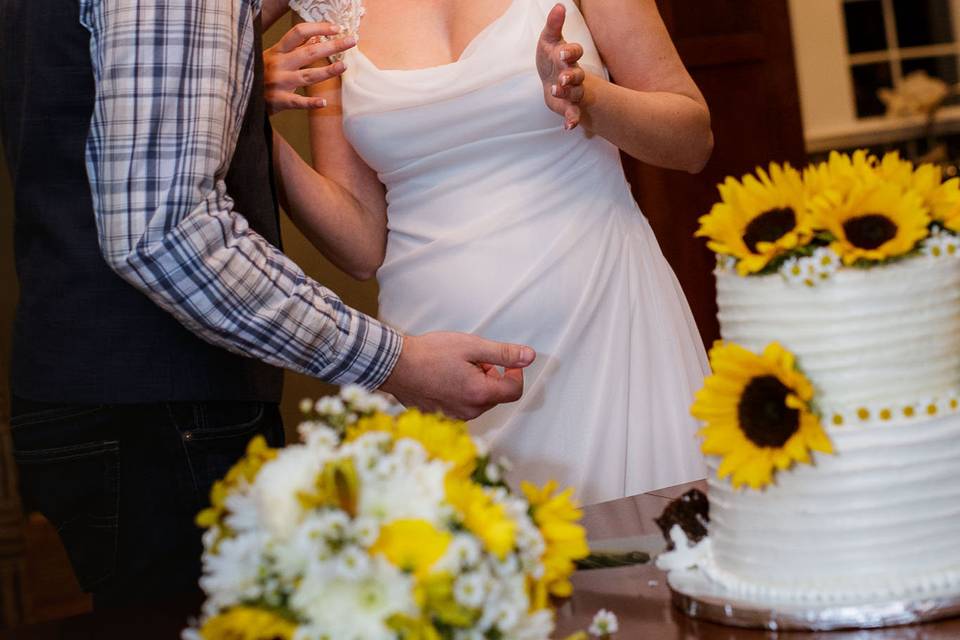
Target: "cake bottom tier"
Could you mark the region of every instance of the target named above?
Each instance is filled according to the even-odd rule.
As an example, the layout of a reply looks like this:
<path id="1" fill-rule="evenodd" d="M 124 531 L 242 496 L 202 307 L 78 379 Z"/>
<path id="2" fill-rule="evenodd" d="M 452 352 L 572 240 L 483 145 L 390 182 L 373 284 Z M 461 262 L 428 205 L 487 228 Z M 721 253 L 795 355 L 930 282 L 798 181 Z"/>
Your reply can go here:
<path id="1" fill-rule="evenodd" d="M 801 465 L 777 474 L 776 483 L 763 491 L 734 490 L 728 482 L 716 479 L 717 460 L 711 460 L 709 552 L 700 567 L 710 578 L 732 592 L 748 597 L 819 602 L 891 598 L 960 588 L 960 433 L 960 416 L 954 415 L 929 420 L 829 428 L 836 454 L 816 456 L 815 465 Z"/>

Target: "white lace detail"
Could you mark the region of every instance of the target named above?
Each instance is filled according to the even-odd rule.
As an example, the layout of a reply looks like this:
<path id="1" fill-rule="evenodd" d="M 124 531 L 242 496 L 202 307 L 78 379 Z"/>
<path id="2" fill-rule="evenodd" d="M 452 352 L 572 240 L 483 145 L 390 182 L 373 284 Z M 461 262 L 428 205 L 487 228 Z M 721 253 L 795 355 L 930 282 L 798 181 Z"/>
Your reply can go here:
<path id="1" fill-rule="evenodd" d="M 342 30 L 338 37 L 351 36 L 358 38 L 361 19 L 365 12 L 362 0 L 289 0 L 289 5 L 300 17 L 309 22 L 328 22 L 340 26 Z M 330 57 L 335 60 L 341 60 L 344 54 L 336 54 Z M 324 41 L 329 37 L 322 37 Z"/>

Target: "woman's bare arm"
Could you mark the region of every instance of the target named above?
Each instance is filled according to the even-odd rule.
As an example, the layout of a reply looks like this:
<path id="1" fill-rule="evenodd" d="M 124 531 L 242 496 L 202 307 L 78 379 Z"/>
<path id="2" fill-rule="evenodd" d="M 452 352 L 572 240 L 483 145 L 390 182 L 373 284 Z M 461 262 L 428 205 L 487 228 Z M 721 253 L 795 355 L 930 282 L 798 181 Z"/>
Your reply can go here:
<path id="1" fill-rule="evenodd" d="M 365 280 L 374 277 L 383 259 L 385 240 L 385 221 L 383 215 L 367 210 L 351 193 L 329 178 L 318 174 L 280 135 L 274 133 L 274 161 L 282 205 L 294 223 L 315 246 L 334 264 L 355 278 Z"/>
<path id="2" fill-rule="evenodd" d="M 696 173 L 701 170 L 711 155 L 713 144 L 709 110 L 704 98 L 682 63 L 653 0 L 580 0 L 579 4 L 601 55 L 615 82 L 584 72 L 576 63 L 583 51 L 579 45 L 558 39 L 549 50 L 558 57 L 565 50 L 572 64 L 560 65 L 556 81 L 559 98 L 570 97 L 577 110 L 571 111 L 586 130 L 604 137 L 632 156 L 653 165 Z M 563 11 L 555 8 L 549 17 L 545 37 L 549 38 L 551 29 L 557 25 L 557 14 Z"/>
<path id="3" fill-rule="evenodd" d="M 321 133 L 326 139 L 318 142 L 316 134 L 311 136 L 315 165 L 329 174 L 320 174 L 299 156 L 281 136 L 274 134 L 274 162 L 280 197 L 285 210 L 296 225 L 319 250 L 341 269 L 358 279 L 372 279 L 384 259 L 386 237 L 386 210 L 384 193 L 375 176 L 353 152 L 343 135 L 340 123 L 339 75 L 346 69 L 342 62 L 330 64 L 328 55 L 356 46 L 352 36 L 318 43 L 317 37 L 335 35 L 331 25 L 301 22 L 295 25 L 275 45 L 264 52 L 265 96 L 270 114 L 291 108 L 310 109 L 311 130 L 315 129 L 314 121 L 325 114 L 336 124 Z M 316 84 L 312 93 L 330 95 L 330 99 L 300 96 L 296 90 Z M 361 190 L 352 175 L 363 170 L 371 181 Z"/>
<path id="4" fill-rule="evenodd" d="M 385 189 L 375 173 L 356 152 L 346 138 L 343 129 L 341 90 L 341 79 L 336 77 L 308 88 L 307 92 L 311 97 L 325 99 L 327 107 L 309 111 L 309 119 L 313 170 L 352 198 L 356 203 L 355 219 L 350 232 L 356 238 L 351 250 L 357 256 L 355 260 L 359 263 L 361 275 L 373 276 L 382 263 L 385 255 L 387 226 Z M 312 225 L 324 224 L 308 209 L 303 209 L 300 216 L 305 224 Z"/>

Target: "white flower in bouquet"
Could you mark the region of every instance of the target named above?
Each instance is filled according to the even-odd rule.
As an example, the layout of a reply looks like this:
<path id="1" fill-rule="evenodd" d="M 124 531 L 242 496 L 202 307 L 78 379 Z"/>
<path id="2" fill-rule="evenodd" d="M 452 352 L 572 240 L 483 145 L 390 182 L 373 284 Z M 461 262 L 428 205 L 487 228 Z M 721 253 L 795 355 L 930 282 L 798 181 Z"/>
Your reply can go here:
<path id="1" fill-rule="evenodd" d="M 184 637 L 212 640 L 369 640 L 402 638 L 548 640 L 555 624 L 551 598 L 570 596 L 574 562 L 588 554 L 580 513 L 568 491 L 560 493 L 554 483 L 542 488 L 523 485 L 523 495 L 511 493 L 490 468 L 490 459 L 470 436 L 464 423 L 389 406 L 383 396 L 372 396 L 356 387 L 345 389 L 335 401 L 310 404 L 314 412 L 300 430 L 305 444 L 272 451 L 261 438 L 252 442 L 245 457 L 213 489 L 210 506 L 197 519 L 206 529 L 202 586 L 208 595 L 203 617 Z"/>
<path id="2" fill-rule="evenodd" d="M 338 562 L 320 566 L 306 575 L 289 602 L 294 610 L 309 611 L 311 620 L 297 633 L 298 640 L 323 640 L 336 638 L 346 640 L 394 640 L 397 634 L 388 624 L 393 616 L 403 615 L 412 616 L 417 612 L 414 599 L 413 578 L 405 574 L 382 558 L 373 558 L 366 573 L 356 578 L 345 578 L 335 568 Z"/>
<path id="3" fill-rule="evenodd" d="M 540 611 L 534 614 L 524 617 L 518 626 L 514 631 L 514 636 L 515 640 L 541 640 L 542 638 L 549 637 L 553 630 L 554 622 L 552 617 L 548 611 Z"/>
<path id="4" fill-rule="evenodd" d="M 475 537 L 465 534 L 456 534 L 447 548 L 445 555 L 438 561 L 437 566 L 438 570 L 445 571 L 456 574 L 476 568 L 482 559 L 482 549 Z"/>
<path id="5" fill-rule="evenodd" d="M 339 397 L 333 396 L 328 396 L 317 401 L 315 407 L 315 412 L 322 416 L 327 415 L 338 415 L 344 413 L 346 409 L 344 403 Z"/>
<path id="6" fill-rule="evenodd" d="M 308 421 L 301 423 L 298 427 L 298 433 L 306 447 L 321 455 L 329 455 L 339 444 L 340 439 L 336 431 L 322 422 L 316 421 Z"/>
<path id="7" fill-rule="evenodd" d="M 225 539 L 220 543 L 216 554 L 204 554 L 204 573 L 199 585 L 212 597 L 206 606 L 218 609 L 257 599 L 262 595 L 260 580 L 262 561 L 261 553 L 264 542 L 263 537 L 256 533 L 247 533 L 236 537 Z"/>
<path id="8" fill-rule="evenodd" d="M 296 448 L 292 447 L 283 450 L 276 459 L 266 464 L 262 469 L 253 488 L 253 494 L 257 509 L 263 523 L 270 533 L 281 540 L 285 540 L 292 534 L 302 518 L 304 510 L 298 495 L 310 490 L 322 465 L 315 452 L 307 448 Z"/>

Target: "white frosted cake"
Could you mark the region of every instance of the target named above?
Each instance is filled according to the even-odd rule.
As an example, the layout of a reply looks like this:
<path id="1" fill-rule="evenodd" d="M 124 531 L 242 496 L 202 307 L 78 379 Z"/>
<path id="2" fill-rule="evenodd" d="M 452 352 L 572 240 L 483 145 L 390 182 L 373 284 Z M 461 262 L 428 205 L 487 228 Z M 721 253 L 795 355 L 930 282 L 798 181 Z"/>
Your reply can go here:
<path id="1" fill-rule="evenodd" d="M 833 445 L 834 455 L 817 454 L 814 465 L 796 465 L 763 491 L 738 490 L 712 473 L 709 480 L 711 560 L 704 568 L 709 576 L 743 593 L 790 598 L 828 599 L 862 595 L 897 595 L 924 587 L 960 586 L 960 416 L 957 412 L 960 389 L 960 258 L 919 258 L 870 270 L 842 270 L 817 287 L 795 287 L 776 275 L 748 279 L 729 272 L 717 274 L 719 314 L 722 338 L 758 352 L 775 340 L 792 352 L 813 384 L 824 428 Z M 715 472 L 720 462 L 712 457 L 708 462 Z"/>
<path id="2" fill-rule="evenodd" d="M 678 572 L 696 570 L 717 592 L 743 602 L 835 605 L 905 600 L 960 593 L 960 309 L 960 254 L 953 208 L 960 213 L 960 188 L 924 167 L 917 169 L 893 156 L 879 160 L 860 153 L 852 158 L 839 155 L 801 175 L 775 166 L 755 179 L 725 183 L 724 201 L 702 220 L 702 230 L 721 257 L 716 276 L 721 340 L 710 353 L 714 372 L 697 398 L 692 412 L 704 422 L 703 440 L 710 470 L 708 536 L 700 541 L 673 531 L 673 549 L 659 563 Z M 778 215 L 772 231 L 761 224 L 771 211 Z M 786 238 L 789 218 L 784 212 L 794 213 L 793 238 Z M 764 251 L 765 259 L 743 264 Z M 744 205 L 752 195 L 755 212 Z M 738 250 L 731 238 L 744 240 Z"/>

